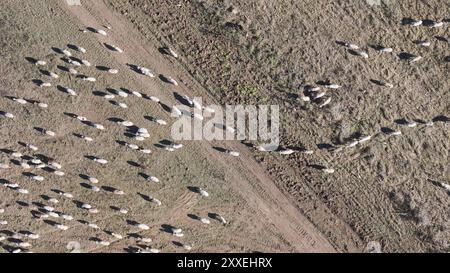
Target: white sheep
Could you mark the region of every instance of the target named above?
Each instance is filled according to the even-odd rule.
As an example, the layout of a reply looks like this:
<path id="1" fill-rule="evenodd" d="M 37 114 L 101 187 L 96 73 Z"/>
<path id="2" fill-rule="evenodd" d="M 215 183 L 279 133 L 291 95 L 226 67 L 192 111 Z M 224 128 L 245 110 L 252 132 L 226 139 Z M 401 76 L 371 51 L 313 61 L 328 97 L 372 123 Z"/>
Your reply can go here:
<path id="1" fill-rule="evenodd" d="M 1 114 L 2 115 L 7 118 L 13 119 L 15 117 L 12 113 L 6 112 L 0 112 Z"/>
<path id="2" fill-rule="evenodd" d="M 117 74 L 119 71 L 117 69 L 113 69 L 111 68 L 107 70 L 108 73 L 113 74 Z"/>
<path id="3" fill-rule="evenodd" d="M 333 89 L 337 89 L 341 88 L 341 86 L 337 84 L 327 84 L 323 86 L 326 88 Z"/>
<path id="4" fill-rule="evenodd" d="M 36 62 L 35 60 L 35 65 L 44 66 L 47 64 L 46 61 L 41 60 L 37 60 Z"/>
<path id="5" fill-rule="evenodd" d="M 200 221 L 204 224 L 210 224 L 210 220 L 206 218 L 201 218 Z"/>
<path id="6" fill-rule="evenodd" d="M 327 105 L 331 102 L 331 97 L 328 98 L 319 105 L 320 109 L 321 108 Z"/>
<path id="7" fill-rule="evenodd" d="M 336 171 L 334 169 L 330 168 L 323 168 L 322 171 L 327 174 L 332 174 Z"/>
<path id="8" fill-rule="evenodd" d="M 240 153 L 238 151 L 228 150 L 225 152 L 230 155 L 235 157 L 239 157 L 240 155 Z"/>
<path id="9" fill-rule="evenodd" d="M 89 67 L 91 66 L 91 63 L 88 61 L 83 59 L 82 61 L 81 59 L 81 63 L 86 66 Z"/>
<path id="10" fill-rule="evenodd" d="M 161 119 L 156 119 L 155 122 L 160 125 L 167 125 L 167 122 Z"/>
<path id="11" fill-rule="evenodd" d="M 160 101 L 160 99 L 159 98 L 154 96 L 151 96 L 149 97 L 151 101 L 152 100 L 154 102 L 159 103 Z"/>
<path id="12" fill-rule="evenodd" d="M 157 177 L 153 176 L 148 176 L 147 180 L 153 182 L 158 183 L 160 181 Z"/>
<path id="13" fill-rule="evenodd" d="M 19 98 L 13 98 L 12 100 L 20 104 L 27 104 L 28 103 L 25 99 Z"/>
<path id="14" fill-rule="evenodd" d="M 289 155 L 295 152 L 294 150 L 290 149 L 287 149 L 279 151 L 280 154 L 283 155 Z"/>
<path id="15" fill-rule="evenodd" d="M 136 67 L 139 72 L 144 75 L 148 76 L 152 78 L 153 78 L 156 76 L 152 73 L 151 73 L 150 69 L 149 69 L 145 67 L 142 67 L 138 66 Z"/>
<path id="16" fill-rule="evenodd" d="M 139 223 L 136 225 L 139 229 L 144 230 L 149 230 L 149 226 L 146 225 L 141 223 Z"/>
<path id="17" fill-rule="evenodd" d="M 71 52 L 69 50 L 65 49 L 63 50 L 62 51 L 62 52 L 65 56 L 70 57 L 72 56 Z"/>
<path id="18" fill-rule="evenodd" d="M 73 68 L 69 68 L 68 71 L 70 74 L 78 74 L 78 71 L 77 70 Z"/>
<path id="19" fill-rule="evenodd" d="M 96 81 L 96 78 L 92 77 L 86 77 L 86 76 L 82 78 L 83 81 L 94 82 Z"/>
<path id="20" fill-rule="evenodd" d="M 104 159 L 100 158 L 94 158 L 93 161 L 100 164 L 104 165 L 108 163 L 108 161 Z"/>

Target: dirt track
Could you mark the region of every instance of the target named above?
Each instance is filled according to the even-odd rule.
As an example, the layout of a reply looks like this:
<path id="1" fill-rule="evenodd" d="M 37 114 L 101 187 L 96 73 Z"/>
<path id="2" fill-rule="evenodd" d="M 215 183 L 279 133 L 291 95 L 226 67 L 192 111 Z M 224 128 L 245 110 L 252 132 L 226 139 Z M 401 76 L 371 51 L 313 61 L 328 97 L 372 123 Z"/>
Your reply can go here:
<path id="1" fill-rule="evenodd" d="M 94 231 L 79 222 L 68 223 L 69 232 L 58 231 L 40 220 L 32 219 L 30 212 L 42 199 L 42 194 L 53 196 L 51 189 L 57 188 L 76 194 L 77 199 L 97 205 L 101 212 L 96 216 L 76 209 L 71 201 L 62 200 L 54 207 L 74 215 L 76 219 L 97 223 L 104 230 L 132 234 L 137 230 L 125 223 L 130 219 L 148 224 L 151 230 L 138 233 L 150 237 L 155 241 L 151 245 L 166 251 L 182 251 L 171 243 L 171 235 L 158 229 L 165 224 L 180 226 L 187 232 L 185 240 L 194 245 L 196 251 L 263 251 L 328 252 L 335 251 L 332 246 L 298 210 L 288 197 L 283 194 L 242 144 L 224 143 L 186 142 L 183 151 L 175 155 L 157 149 L 149 158 L 138 156 L 117 144 L 116 140 L 123 139 L 123 129 L 107 120 L 112 117 L 119 117 L 152 127 L 152 138 L 143 145 L 152 146 L 168 136 L 168 130 L 158 128 L 146 121 L 145 115 L 170 118 L 161 106 L 151 102 L 126 99 L 129 109 L 122 110 L 93 95 L 93 91 L 122 87 L 159 97 L 163 103 L 170 106 L 177 103 L 172 94 L 174 88 L 157 79 L 151 79 L 135 73 L 127 67 L 127 63 L 146 65 L 158 74 L 170 75 L 182 82 L 176 91 L 191 96 L 208 94 L 186 72 L 182 65 L 161 54 L 158 50 L 161 44 L 150 37 L 143 38 L 126 20 L 99 1 L 83 3 L 83 7 L 69 7 L 62 1 L 46 1 L 42 3 L 26 3 L 23 8 L 13 1 L 5 1 L 3 18 L 14 28 L 4 32 L 5 54 L 11 54 L 1 68 L 3 81 L 1 108 L 16 113 L 18 124 L 2 119 L 2 149 L 20 150 L 17 140 L 33 142 L 46 153 L 51 153 L 63 164 L 66 175 L 35 186 L 14 167 L 12 173 L 2 171 L 2 179 L 25 185 L 32 193 L 25 197 L 6 188 L 1 188 L 2 206 L 7 208 L 5 215 L 9 223 L 4 233 L 26 229 L 41 235 L 41 239 L 33 243 L 33 251 L 64 251 L 68 240 L 80 241 L 84 251 L 122 251 L 137 242 L 131 237 L 121 240 L 113 240 L 100 230 Z M 63 47 L 68 43 L 83 45 L 88 51 L 87 58 L 95 64 L 118 68 L 120 72 L 117 76 L 106 75 L 92 67 L 82 72 L 94 75 L 99 79 L 93 86 L 72 83 L 77 79 L 61 73 L 60 85 L 71 86 L 81 93 L 75 98 L 69 98 L 52 87 L 44 91 L 33 84 L 30 79 L 43 77 L 34 66 L 26 62 L 25 57 L 42 58 L 47 60 L 53 69 L 62 64 L 52 47 Z M 103 193 L 95 194 L 80 186 L 80 174 L 92 174 L 108 185 L 124 190 L 127 194 L 122 198 Z M 225 228 L 215 223 L 208 227 L 201 227 L 187 215 L 191 213 L 204 214 L 209 211 L 220 212 L 231 222 Z M 144 164 L 165 181 L 159 186 L 145 184 L 126 160 Z M 50 109 L 44 110 L 21 109 L 4 96 L 24 97 L 47 101 Z M 80 114 L 106 125 L 107 131 L 98 133 L 83 127 L 63 114 L 64 112 Z M 214 144 L 243 150 L 241 158 L 231 158 L 214 150 Z M 150 193 L 164 202 L 161 208 L 153 208 L 139 198 L 138 192 Z M 86 155 L 100 155 L 110 160 L 109 166 L 97 169 L 85 159 Z M 203 186 L 213 195 L 207 202 L 185 188 L 187 186 Z M 98 28 L 108 24 L 112 28 L 107 37 L 79 31 L 89 26 Z M 38 135 L 31 129 L 35 126 L 50 127 L 57 132 L 57 137 L 52 139 Z M 71 133 L 82 132 L 94 135 L 96 144 L 92 145 L 81 143 Z M 114 204 L 130 208 L 130 216 L 118 216 L 108 207 Z M 124 48 L 124 54 L 110 53 L 103 45 L 104 41 Z M 92 241 L 92 236 L 112 241 L 110 247 L 98 247 Z M 19 43 L 14 39 L 14 35 L 26 37 Z M 15 18 L 6 18 L 8 12 L 15 12 Z M 2 160 L 8 160 L 8 154 L 2 153 Z M 43 14 L 51 14 L 51 18 L 44 18 Z M 4 250 L 10 250 L 5 243 Z"/>

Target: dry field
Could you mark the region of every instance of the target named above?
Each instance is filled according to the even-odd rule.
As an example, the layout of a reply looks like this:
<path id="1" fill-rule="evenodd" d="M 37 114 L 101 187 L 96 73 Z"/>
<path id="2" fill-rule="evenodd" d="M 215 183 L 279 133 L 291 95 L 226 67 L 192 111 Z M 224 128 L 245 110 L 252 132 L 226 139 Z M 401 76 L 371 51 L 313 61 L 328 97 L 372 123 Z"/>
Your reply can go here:
<path id="1" fill-rule="evenodd" d="M 0 3 L 0 111 L 14 113 L 14 119 L 0 117 L 0 163 L 8 164 L 10 169 L 0 169 L 0 219 L 8 223 L 0 227 L 0 251 L 68 252 L 67 243 L 77 241 L 85 252 L 189 251 L 196 252 L 356 252 L 369 251 L 375 240 L 384 252 L 447 252 L 450 247 L 450 196 L 441 183 L 450 184 L 449 155 L 449 117 L 450 57 L 448 1 L 380 1 L 380 5 L 368 5 L 376 1 L 199 0 L 185 1 L 142 0 L 116 1 L 82 1 L 83 5 L 70 7 L 63 1 L 23 1 L 5 0 Z M 281 146 L 296 151 L 289 155 L 259 151 L 236 141 L 185 141 L 181 149 L 170 152 L 163 147 L 170 140 L 170 108 L 178 103 L 173 92 L 202 97 L 207 103 L 236 104 L 278 104 L 281 109 Z M 25 169 L 19 165 L 39 155 L 52 157 L 61 164 L 65 176 L 58 176 L 49 169 Z M 135 141 L 117 119 L 128 120 L 149 130 L 150 137 L 141 142 Z M 339 84 L 340 88 L 327 91 L 324 97 L 306 103 L 301 97 L 310 96 L 308 86 L 322 86 L 328 82 Z M 68 65 L 59 49 L 69 48 L 74 57 L 90 60 L 92 67 Z M 142 99 L 131 94 L 125 98 L 116 95 L 112 102 L 101 96 L 110 93 L 109 88 L 136 91 L 146 95 Z M 127 63 L 147 67 L 158 77 L 152 78 L 136 73 Z M 69 67 L 96 78 L 97 82 L 87 82 L 64 70 Z M 98 130 L 73 118 L 73 113 L 105 126 L 105 130 Z M 123 141 L 152 149 L 152 154 L 144 154 L 121 145 Z M 44 109 L 30 103 L 20 104 L 12 97 L 45 102 L 49 107 Z M 177 59 L 159 52 L 162 46 L 169 46 L 179 54 Z M 218 152 L 214 147 L 239 150 L 239 158 Z M 175 86 L 160 80 L 158 75 L 170 76 L 181 84 Z M 201 187 L 209 193 L 209 198 L 193 192 L 191 187 Z M 98 214 L 82 208 L 78 202 L 87 203 L 98 209 Z M 71 49 L 68 44 L 82 46 L 88 51 L 84 54 Z M 171 227 L 182 228 L 184 237 L 173 236 Z M 124 53 L 109 50 L 104 43 L 120 46 Z M 77 92 L 77 96 L 71 96 L 57 85 L 69 87 Z M 104 166 L 92 161 L 90 156 L 108 159 Z M 410 26 L 409 18 L 424 20 L 421 26 Z M 103 71 L 102 66 L 119 69 L 118 75 Z M 39 69 L 53 71 L 61 77 L 53 79 Z M 37 128 L 53 130 L 56 136 L 43 135 Z M 19 142 L 35 144 L 40 150 L 32 151 Z M 87 27 L 106 30 L 107 36 L 92 32 Z M 35 66 L 33 59 L 46 60 L 46 66 Z M 167 126 L 157 125 L 152 118 L 167 120 Z M 10 187 L 15 183 L 30 193 L 26 194 Z M 93 137 L 93 143 L 80 139 L 77 134 Z M 146 175 L 158 177 L 159 183 L 146 181 Z M 228 221 L 225 225 L 214 218 L 218 213 Z M 98 178 L 97 185 L 87 181 L 85 175 Z M 392 48 L 394 52 L 380 52 L 379 45 Z M 412 63 L 409 54 L 420 55 L 422 59 Z M 351 51 L 345 42 L 359 45 L 359 49 Z M 49 213 L 43 206 L 53 206 L 58 213 Z M 39 239 L 31 239 L 27 232 L 39 233 Z M 52 87 L 39 87 L 40 81 L 50 82 Z M 126 208 L 129 213 L 121 214 L 113 207 Z M 135 222 L 146 224 L 149 230 L 139 229 Z M 44 176 L 44 181 L 33 181 L 33 175 Z M 365 136 L 372 136 L 369 141 L 354 143 Z M 442 26 L 431 28 L 434 21 L 444 22 Z M 150 96 L 161 98 L 160 104 L 150 100 Z M 417 41 L 430 41 L 430 46 L 419 45 Z M 73 198 L 65 198 L 60 191 L 71 193 Z M 210 219 L 211 224 L 203 224 L 198 218 Z M 324 173 L 324 167 L 334 169 L 334 173 Z M 63 214 L 74 216 L 71 221 L 62 218 Z M 113 194 L 114 189 L 123 190 L 123 195 Z M 68 226 L 66 231 L 57 228 L 57 224 Z M 161 200 L 159 207 L 149 197 Z M 367 52 L 368 58 L 357 55 L 362 51 Z M 14 159 L 13 151 L 24 155 Z M 111 232 L 122 235 L 122 239 L 112 236 Z M 116 103 L 127 103 L 127 110 Z"/>

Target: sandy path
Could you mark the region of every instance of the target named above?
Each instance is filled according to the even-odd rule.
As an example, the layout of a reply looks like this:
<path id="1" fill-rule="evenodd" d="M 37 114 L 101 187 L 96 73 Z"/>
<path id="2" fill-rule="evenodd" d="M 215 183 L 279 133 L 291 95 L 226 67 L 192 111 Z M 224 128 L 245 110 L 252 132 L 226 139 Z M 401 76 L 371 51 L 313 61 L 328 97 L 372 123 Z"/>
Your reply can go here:
<path id="1" fill-rule="evenodd" d="M 242 196 L 255 211 L 269 221 L 279 232 L 282 237 L 291 244 L 297 252 L 333 252 L 334 248 L 326 240 L 304 216 L 300 214 L 298 210 L 291 202 L 275 185 L 269 178 L 261 167 L 252 158 L 248 151 L 244 152 L 240 158 L 230 166 L 230 162 L 225 159 L 223 155 L 212 149 L 212 145 L 204 141 L 203 145 L 210 158 L 227 167 L 229 171 L 230 180 L 233 184 L 234 188 L 239 189 Z M 137 60 L 146 60 L 153 65 L 154 70 L 161 71 L 172 69 L 177 69 L 172 74 L 181 75 L 186 73 L 177 65 L 167 64 L 167 60 L 158 53 L 155 45 L 143 47 L 140 42 L 139 33 L 117 15 L 112 13 L 101 1 L 93 1 L 86 7 L 68 7 L 64 4 L 61 5 L 71 13 L 83 24 L 87 26 L 101 26 L 104 20 L 113 28 L 107 38 L 109 42 L 115 42 L 125 49 L 125 54 L 115 55 L 117 62 L 123 64 Z M 249 181 L 242 178 L 242 173 L 246 173 L 246 176 L 254 176 L 254 183 L 249 183 Z M 137 81 L 142 81 L 145 87 L 147 79 L 135 76 Z M 164 99 L 170 98 L 165 94 L 158 93 L 158 97 Z M 234 144 L 236 149 L 244 150 L 241 144 Z M 179 210 L 171 210 L 175 213 L 179 213 Z M 95 19 L 101 16 L 102 21 Z M 104 37 L 98 37 L 103 42 Z M 202 95 L 207 94 L 203 89 Z M 184 90 L 187 94 L 192 95 Z"/>

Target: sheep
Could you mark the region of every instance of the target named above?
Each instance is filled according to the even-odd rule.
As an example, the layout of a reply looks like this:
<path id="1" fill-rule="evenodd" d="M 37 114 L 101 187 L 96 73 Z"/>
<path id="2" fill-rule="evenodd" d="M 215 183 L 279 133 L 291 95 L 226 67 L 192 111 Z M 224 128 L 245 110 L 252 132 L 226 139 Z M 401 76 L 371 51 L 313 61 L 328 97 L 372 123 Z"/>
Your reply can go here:
<path id="1" fill-rule="evenodd" d="M 192 99 L 192 101 L 194 108 L 199 109 L 197 110 L 202 110 L 202 106 L 201 103 L 196 100 L 194 99 L 196 98 Z"/>
<path id="2" fill-rule="evenodd" d="M 431 24 L 430 27 L 431 28 L 436 28 L 440 27 L 444 25 L 444 22 L 433 22 L 432 26 Z"/>
<path id="3" fill-rule="evenodd" d="M 105 127 L 103 125 L 96 123 L 95 122 L 92 126 L 97 129 L 101 130 L 105 130 Z"/>
<path id="4" fill-rule="evenodd" d="M 120 53 L 123 53 L 123 50 L 117 46 L 108 44 L 106 44 L 107 47 L 112 50 Z"/>
<path id="5" fill-rule="evenodd" d="M 119 234 L 117 234 L 112 232 L 111 235 L 117 239 L 123 239 L 123 236 Z"/>
<path id="6" fill-rule="evenodd" d="M 201 218 L 200 221 L 204 224 L 210 224 L 210 220 L 206 218 Z"/>
<path id="7" fill-rule="evenodd" d="M 35 175 L 31 176 L 32 179 L 40 182 L 44 181 L 45 178 L 41 176 L 37 175 Z"/>
<path id="8" fill-rule="evenodd" d="M 150 238 L 141 237 L 140 239 L 139 237 L 139 241 L 143 243 L 151 243 L 152 241 L 152 239 Z"/>
<path id="9" fill-rule="evenodd" d="M 393 48 L 380 46 L 376 49 L 380 52 L 386 53 L 390 53 L 393 52 Z"/>
<path id="10" fill-rule="evenodd" d="M 241 154 L 237 151 L 227 150 L 226 153 L 230 155 L 235 157 L 239 157 L 240 155 Z"/>
<path id="11" fill-rule="evenodd" d="M 431 42 L 429 41 L 415 41 L 416 44 L 424 47 L 429 47 L 431 44 Z"/>
<path id="12" fill-rule="evenodd" d="M 362 51 L 355 51 L 355 54 L 359 56 L 364 58 L 368 58 L 370 56 L 366 53 L 368 52 Z"/>
<path id="13" fill-rule="evenodd" d="M 85 76 L 81 78 L 83 79 L 81 80 L 91 82 L 96 82 L 96 78 L 92 77 L 89 77 Z"/>
<path id="14" fill-rule="evenodd" d="M 41 82 L 37 85 L 42 88 L 43 87 L 51 87 L 52 86 L 51 83 L 47 82 Z"/>
<path id="15" fill-rule="evenodd" d="M 30 144 L 26 144 L 25 146 L 33 151 L 37 151 L 38 149 L 39 148 L 34 145 Z"/>
<path id="16" fill-rule="evenodd" d="M 127 214 L 128 212 L 128 210 L 121 208 L 120 207 L 119 212 L 123 214 Z"/>
<path id="17" fill-rule="evenodd" d="M 279 154 L 284 155 L 289 155 L 295 152 L 294 150 L 290 149 L 287 149 L 279 151 Z"/>
<path id="18" fill-rule="evenodd" d="M 30 169 L 31 167 L 28 163 L 24 162 L 20 162 L 22 163 L 20 164 L 23 169 Z"/>
<path id="19" fill-rule="evenodd" d="M 49 212 L 51 212 L 55 210 L 56 209 L 50 206 L 45 205 L 44 207 L 43 205 L 43 209 L 44 209 Z"/>
<path id="20" fill-rule="evenodd" d="M 0 220 L 0 225 L 6 225 L 9 223 L 5 220 Z"/>
<path id="21" fill-rule="evenodd" d="M 59 75 L 53 72 L 49 71 L 48 72 L 48 76 L 52 77 L 50 78 L 58 79 L 59 77 Z"/>
<path id="22" fill-rule="evenodd" d="M 117 105 L 122 108 L 125 109 L 129 108 L 128 107 L 128 105 L 124 103 L 120 102 L 117 104 Z"/>
<path id="23" fill-rule="evenodd" d="M 96 178 L 92 177 L 88 177 L 87 180 L 92 183 L 95 184 L 96 184 L 100 181 Z"/>
<path id="24" fill-rule="evenodd" d="M 92 64 L 88 61 L 83 59 L 81 61 L 82 64 L 88 67 L 92 66 L 90 65 Z"/>
<path id="25" fill-rule="evenodd" d="M 319 106 L 319 108 L 321 108 L 325 106 L 331 102 L 331 97 L 328 97 L 327 99 L 322 102 Z"/>
<path id="26" fill-rule="evenodd" d="M 69 227 L 65 225 L 61 224 L 57 224 L 54 226 L 58 229 L 65 231 L 69 229 Z"/>
<path id="27" fill-rule="evenodd" d="M 153 176 L 148 176 L 147 179 L 147 181 L 149 181 L 157 183 L 160 181 L 157 177 Z"/>
<path id="28" fill-rule="evenodd" d="M 65 49 L 63 50 L 62 51 L 62 52 L 65 56 L 70 57 L 72 56 L 71 52 L 69 50 Z"/>
<path id="29" fill-rule="evenodd" d="M 59 218 L 59 214 L 55 212 L 48 212 L 47 214 L 51 217 L 55 218 Z"/>
<path id="30" fill-rule="evenodd" d="M 77 66 L 81 66 L 81 63 L 77 61 L 72 59 L 68 59 L 67 62 L 72 65 Z"/>
<path id="31" fill-rule="evenodd" d="M 125 92 L 121 90 L 119 90 L 117 91 L 117 95 L 119 95 L 121 97 L 128 97 L 128 93 Z"/>
<path id="32" fill-rule="evenodd" d="M 90 186 L 90 189 L 95 192 L 99 192 L 100 190 L 100 188 L 96 186 Z"/>
<path id="33" fill-rule="evenodd" d="M 182 229 L 181 228 L 177 228 L 173 227 L 174 228 L 171 228 L 172 233 L 175 234 L 181 234 L 182 233 Z"/>
<path id="34" fill-rule="evenodd" d="M 151 152 L 151 150 L 150 149 L 146 149 L 140 148 L 138 151 L 145 154 L 150 154 Z"/>
<path id="35" fill-rule="evenodd" d="M 72 199 L 73 197 L 74 196 L 70 193 L 63 192 L 59 192 L 57 193 L 67 198 Z"/>
<path id="36" fill-rule="evenodd" d="M 107 70 L 108 73 L 113 74 L 117 74 L 118 72 L 118 70 L 117 69 L 113 69 L 111 68 Z"/>
<path id="37" fill-rule="evenodd" d="M 76 46 L 73 46 L 73 50 L 74 48 L 77 52 L 78 51 L 82 53 L 86 53 L 86 49 L 82 47 L 78 46 L 74 45 Z"/>
<path id="38" fill-rule="evenodd" d="M 14 119 L 15 116 L 11 113 L 7 112 L 0 111 L 0 115 L 1 115 L 7 118 Z"/>
<path id="39" fill-rule="evenodd" d="M 11 153 L 11 156 L 16 158 L 20 158 L 24 155 L 22 153 L 18 152 L 15 152 Z"/>
<path id="40" fill-rule="evenodd" d="M 137 66 L 136 69 L 142 74 L 150 77 L 153 78 L 156 76 L 152 73 L 151 72 L 148 68 L 144 67 Z"/>
<path id="41" fill-rule="evenodd" d="M 93 141 L 93 138 L 87 136 L 83 136 L 83 135 L 80 137 L 86 141 L 91 142 Z"/>
<path id="42" fill-rule="evenodd" d="M 136 225 L 139 229 L 144 230 L 149 230 L 149 226 L 146 225 L 141 223 L 137 223 L 137 225 Z"/>
<path id="43" fill-rule="evenodd" d="M 59 203 L 59 202 L 60 201 L 55 198 L 52 198 L 48 199 L 48 202 L 56 204 Z"/>
<path id="44" fill-rule="evenodd" d="M 94 158 L 93 161 L 100 164 L 104 165 L 108 163 L 108 161 L 104 159 L 100 158 Z"/>
<path id="45" fill-rule="evenodd" d="M 422 25 L 423 21 L 421 20 L 411 20 L 409 23 L 409 25 L 414 26 L 418 26 Z"/>
<path id="46" fill-rule="evenodd" d="M 160 125 L 167 125 L 167 122 L 161 119 L 156 119 L 155 122 Z"/>
<path id="47" fill-rule="evenodd" d="M 199 188 L 199 191 L 200 195 L 205 197 L 209 197 L 209 193 L 204 190 L 201 188 Z"/>
<path id="48" fill-rule="evenodd" d="M 62 87 L 62 88 L 64 91 L 65 92 L 70 95 L 73 96 L 77 96 L 77 94 L 73 89 L 65 87 Z"/>
<path id="49" fill-rule="evenodd" d="M 344 43 L 344 46 L 350 49 L 354 50 L 358 50 L 360 47 L 358 45 L 350 43 Z"/>
<path id="50" fill-rule="evenodd" d="M 175 51 L 168 47 L 164 47 L 163 50 L 166 54 L 171 56 L 175 58 L 178 58 L 178 54 Z"/>
<path id="51" fill-rule="evenodd" d="M 219 219 L 222 223 L 222 224 L 226 225 L 227 223 L 228 222 L 224 219 L 225 218 L 220 215 L 217 215 Z"/>
<path id="52" fill-rule="evenodd" d="M 72 221 L 74 219 L 73 216 L 65 214 L 63 214 L 60 216 L 64 219 L 68 221 Z"/>
<path id="53" fill-rule="evenodd" d="M 183 147 L 183 144 L 174 144 L 173 143 L 172 148 L 177 149 L 179 149 Z"/>
<path id="54" fill-rule="evenodd" d="M 440 186 L 444 188 L 445 190 L 450 191 L 450 185 L 443 182 L 438 182 Z"/>
<path id="55" fill-rule="evenodd" d="M 68 71 L 70 74 L 78 74 L 78 71 L 73 68 L 69 68 Z"/>
<path id="56" fill-rule="evenodd" d="M 106 36 L 107 36 L 107 35 L 106 31 L 105 31 L 101 29 L 93 29 L 94 32 L 101 35 Z"/>
<path id="57" fill-rule="evenodd" d="M 34 105 L 35 103 L 38 107 L 43 108 L 48 108 L 48 104 L 40 102 L 35 102 Z"/>
<path id="58" fill-rule="evenodd" d="M 192 117 L 202 121 L 204 119 L 202 115 L 199 113 L 194 112 L 192 116 L 194 116 Z"/>
<path id="59" fill-rule="evenodd" d="M 167 76 L 166 78 L 167 82 L 168 82 L 176 86 L 178 86 L 178 82 L 174 79 L 170 77 Z"/>
<path id="60" fill-rule="evenodd" d="M 351 148 L 356 146 L 357 144 L 358 146 L 359 141 L 357 140 L 353 140 L 355 141 L 352 141 L 348 144 L 347 145 L 348 148 Z"/>
<path id="61" fill-rule="evenodd" d="M 113 99 L 116 97 L 112 94 L 105 94 L 104 97 L 106 99 Z"/>
<path id="62" fill-rule="evenodd" d="M 44 130 L 44 133 L 50 136 L 52 136 L 52 137 L 56 135 L 55 132 L 54 132 L 50 130 Z"/>
<path id="63" fill-rule="evenodd" d="M 182 112 L 175 106 L 173 106 L 172 109 L 172 114 L 178 117 L 182 115 Z"/>
<path id="64" fill-rule="evenodd" d="M 90 227 L 94 229 L 100 229 L 98 225 L 94 223 L 88 223 L 88 227 Z"/>
<path id="65" fill-rule="evenodd" d="M 400 131 L 392 131 L 387 133 L 389 134 L 387 135 L 392 136 L 398 136 L 402 135 L 402 132 Z"/>
<path id="66" fill-rule="evenodd" d="M 334 169 L 330 168 L 323 168 L 322 171 L 327 174 L 332 174 L 336 171 Z"/>
<path id="67" fill-rule="evenodd" d="M 28 103 L 25 99 L 19 98 L 12 98 L 12 100 L 20 104 L 27 104 Z"/>
<path id="68" fill-rule="evenodd" d="M 365 136 L 361 137 L 358 141 L 360 142 L 358 143 L 362 143 L 370 140 L 372 136 L 370 135 Z"/>
<path id="69" fill-rule="evenodd" d="M 151 96 L 149 97 L 151 101 L 152 100 L 154 102 L 159 103 L 160 101 L 160 99 L 159 98 L 154 96 Z"/>
<path id="70" fill-rule="evenodd" d="M 152 197 L 151 202 L 157 205 L 158 206 L 159 206 L 163 203 L 161 201 L 155 198 L 153 198 Z"/>
<path id="71" fill-rule="evenodd" d="M 341 86 L 337 84 L 328 84 L 324 85 L 325 88 L 332 89 L 337 89 L 341 88 Z"/>
<path id="72" fill-rule="evenodd" d="M 54 171 L 53 173 L 58 176 L 63 176 L 66 174 L 64 172 L 60 171 Z"/>
<path id="73" fill-rule="evenodd" d="M 379 85 L 389 88 L 393 88 L 394 86 L 393 84 L 383 81 L 378 81 Z"/>
<path id="74" fill-rule="evenodd" d="M 35 65 L 44 66 L 47 64 L 46 61 L 40 60 L 36 60 L 35 63 Z"/>
<path id="75" fill-rule="evenodd" d="M 118 123 L 122 125 L 124 125 L 122 126 L 129 127 L 134 126 L 134 123 L 130 121 L 122 121 Z"/>
<path id="76" fill-rule="evenodd" d="M 106 241 L 100 240 L 96 240 L 95 243 L 99 245 L 105 246 L 109 246 L 110 244 L 111 243 Z"/>
<path id="77" fill-rule="evenodd" d="M 403 124 L 401 124 L 407 127 L 412 128 L 413 128 L 417 126 L 417 122 L 413 122 L 415 121 L 411 122 L 408 121 Z"/>
<path id="78" fill-rule="evenodd" d="M 416 62 L 422 59 L 424 57 L 419 56 L 415 56 L 413 55 L 409 58 L 409 62 L 412 63 Z"/>
<path id="79" fill-rule="evenodd" d="M 141 93 L 136 91 L 132 91 L 132 94 L 137 97 L 142 98 L 143 96 Z"/>
<path id="80" fill-rule="evenodd" d="M 316 100 L 326 95 L 326 91 L 321 91 L 323 92 L 318 92 L 314 95 L 312 99 L 315 100 Z M 305 97 L 309 99 L 310 99 L 309 97 L 305 96 L 303 97 Z M 305 100 L 308 101 L 310 100 Z"/>

